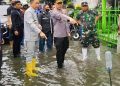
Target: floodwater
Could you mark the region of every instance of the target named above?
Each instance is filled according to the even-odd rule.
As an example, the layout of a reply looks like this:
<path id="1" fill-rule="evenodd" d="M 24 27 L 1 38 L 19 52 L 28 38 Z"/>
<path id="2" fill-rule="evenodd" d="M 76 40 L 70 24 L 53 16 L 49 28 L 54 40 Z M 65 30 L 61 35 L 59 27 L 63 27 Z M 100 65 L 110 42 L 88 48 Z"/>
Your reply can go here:
<path id="1" fill-rule="evenodd" d="M 66 55 L 66 57 L 63 69 L 58 69 L 57 66 L 55 56 L 55 49 L 52 50 L 54 51 L 43 53 L 45 54 L 39 54 L 38 57 L 38 67 L 42 68 L 41 69 L 41 70 L 37 72 L 39 76 L 30 78 L 26 76 L 25 75 L 25 62 L 24 51 L 22 51 L 22 55 L 21 58 L 13 58 L 12 52 L 11 48 L 7 45 L 3 45 L 3 64 L 0 75 L 0 86 L 110 86 L 109 83 L 109 76 L 105 66 L 105 51 L 109 50 L 112 52 L 113 56 L 113 66 L 111 74 L 113 86 L 120 86 L 120 55 L 116 54 L 116 49 L 106 48 L 108 47 L 102 46 L 101 47 L 101 55 L 102 61 L 97 61 L 95 53 L 93 48 L 91 47 L 89 47 L 88 54 L 89 57 L 87 61 L 85 62 L 81 62 L 82 57 L 81 52 L 81 47 L 79 42 L 75 41 L 71 41 L 70 43 L 70 47 L 67 52 Z M 6 6 L 0 6 L 0 11 L 0 15 L 4 15 L 2 13 L 6 14 L 4 10 L 8 7 Z M 6 17 L 2 17 L 2 21 L 6 21 Z"/>
<path id="2" fill-rule="evenodd" d="M 57 66 L 55 56 L 55 49 L 52 50 L 54 51 L 43 53 L 45 54 L 39 54 L 38 56 L 38 60 L 39 64 L 37 65 L 42 69 L 38 72 L 36 72 L 40 75 L 38 77 L 34 77 L 30 78 L 26 76 L 25 77 L 24 71 L 25 73 L 25 58 L 22 54 L 21 58 L 13 58 L 12 54 L 12 50 L 10 49 L 8 45 L 3 46 L 3 63 L 1 77 L 1 82 L 0 80 L 1 85 L 6 86 L 110 86 L 109 83 L 109 76 L 106 70 L 105 63 L 105 56 L 104 58 L 105 51 L 110 50 L 113 54 L 113 67 L 111 75 L 112 77 L 113 86 L 120 86 L 120 65 L 119 63 L 120 59 L 120 55 L 117 55 L 115 49 L 110 49 L 103 46 L 101 46 L 101 55 L 102 61 L 97 61 L 95 53 L 93 48 L 91 47 L 89 47 L 88 54 L 89 57 L 87 61 L 85 62 L 81 62 L 82 57 L 81 54 L 81 48 L 79 42 L 75 41 L 71 41 L 70 43 L 70 47 L 67 52 L 66 55 L 66 57 L 63 69 L 58 69 Z"/>

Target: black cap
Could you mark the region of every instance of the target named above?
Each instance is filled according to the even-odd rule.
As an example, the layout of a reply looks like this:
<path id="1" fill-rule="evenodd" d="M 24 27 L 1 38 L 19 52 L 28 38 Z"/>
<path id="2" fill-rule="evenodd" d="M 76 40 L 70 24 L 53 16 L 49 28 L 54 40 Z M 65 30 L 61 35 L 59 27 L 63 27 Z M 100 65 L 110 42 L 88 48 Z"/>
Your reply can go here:
<path id="1" fill-rule="evenodd" d="M 88 2 L 83 2 L 82 1 L 81 6 L 88 6 Z"/>

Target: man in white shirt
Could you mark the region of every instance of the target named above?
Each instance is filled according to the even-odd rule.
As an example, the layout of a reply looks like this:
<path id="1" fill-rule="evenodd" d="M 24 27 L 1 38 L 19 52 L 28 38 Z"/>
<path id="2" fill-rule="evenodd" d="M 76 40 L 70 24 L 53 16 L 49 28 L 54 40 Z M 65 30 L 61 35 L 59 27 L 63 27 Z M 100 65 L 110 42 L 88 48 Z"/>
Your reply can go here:
<path id="1" fill-rule="evenodd" d="M 36 13 L 35 14 L 35 10 L 39 7 L 39 0 L 30 0 L 30 6 L 26 11 L 24 17 L 24 41 L 27 53 L 26 56 L 26 75 L 31 76 L 39 76 L 35 73 L 33 73 L 33 70 L 37 70 L 39 68 L 35 67 L 36 65 L 36 61 L 35 56 L 36 58 L 35 53 L 36 47 L 40 45 L 36 44 L 38 43 L 39 37 L 40 36 L 43 38 L 47 39 L 45 34 L 41 31 L 42 29 L 41 25 L 39 25 Z"/>

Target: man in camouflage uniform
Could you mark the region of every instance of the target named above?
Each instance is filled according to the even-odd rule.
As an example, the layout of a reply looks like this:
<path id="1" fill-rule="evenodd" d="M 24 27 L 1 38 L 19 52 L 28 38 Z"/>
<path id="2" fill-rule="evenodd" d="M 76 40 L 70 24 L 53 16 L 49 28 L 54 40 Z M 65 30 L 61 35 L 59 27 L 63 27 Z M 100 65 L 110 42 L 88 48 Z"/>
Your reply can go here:
<path id="1" fill-rule="evenodd" d="M 81 31 L 81 41 L 82 47 L 83 61 L 87 59 L 87 49 L 90 44 L 92 44 L 92 45 L 95 49 L 97 57 L 98 60 L 102 60 L 100 58 L 100 44 L 99 39 L 98 39 L 95 25 L 97 20 L 98 20 L 98 13 L 97 12 L 93 10 L 89 10 L 88 3 L 87 2 L 83 2 L 81 3 L 82 9 L 80 12 L 77 16 L 78 17 L 76 17 L 79 23 L 81 28 L 82 28 Z"/>

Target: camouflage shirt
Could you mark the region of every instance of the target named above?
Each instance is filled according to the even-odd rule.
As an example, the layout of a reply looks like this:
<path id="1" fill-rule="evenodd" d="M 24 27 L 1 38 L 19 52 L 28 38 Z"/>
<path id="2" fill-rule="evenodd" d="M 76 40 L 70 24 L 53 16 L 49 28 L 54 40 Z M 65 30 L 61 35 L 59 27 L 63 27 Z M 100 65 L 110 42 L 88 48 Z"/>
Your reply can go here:
<path id="1" fill-rule="evenodd" d="M 81 12 L 77 15 L 76 19 L 79 20 L 80 20 L 80 24 L 83 30 L 86 31 L 95 29 L 95 19 L 97 15 L 98 17 L 98 12 L 94 10 L 88 10 L 87 12 L 79 11 Z"/>

